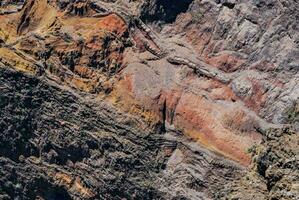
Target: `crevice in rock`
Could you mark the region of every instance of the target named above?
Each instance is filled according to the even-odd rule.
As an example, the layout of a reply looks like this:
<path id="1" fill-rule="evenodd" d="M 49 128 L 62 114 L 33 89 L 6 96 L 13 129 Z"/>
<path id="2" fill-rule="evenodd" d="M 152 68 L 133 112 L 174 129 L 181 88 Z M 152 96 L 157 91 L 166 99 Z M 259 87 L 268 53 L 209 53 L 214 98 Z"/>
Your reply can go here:
<path id="1" fill-rule="evenodd" d="M 183 13 L 187 11 L 189 7 L 193 0 L 148 0 L 143 4 L 141 14 L 141 19 L 142 21 L 151 23 L 151 22 L 172 23 L 175 21 L 177 16 L 181 13 Z"/>
<path id="2" fill-rule="evenodd" d="M 236 6 L 235 5 L 234 3 L 226 2 L 222 4 L 224 6 L 230 9 L 232 9 Z"/>
<path id="3" fill-rule="evenodd" d="M 166 99 L 163 104 L 162 111 L 162 121 L 161 132 L 164 133 L 166 132 L 166 119 L 167 113 L 166 115 L 167 108 Z"/>
<path id="4" fill-rule="evenodd" d="M 17 33 L 20 34 L 23 30 L 29 26 L 30 18 L 28 13 L 29 13 L 31 9 L 34 5 L 34 1 L 28 1 L 24 4 L 23 8 L 23 11 L 21 12 L 23 12 L 20 19 L 20 22 L 17 27 Z"/>

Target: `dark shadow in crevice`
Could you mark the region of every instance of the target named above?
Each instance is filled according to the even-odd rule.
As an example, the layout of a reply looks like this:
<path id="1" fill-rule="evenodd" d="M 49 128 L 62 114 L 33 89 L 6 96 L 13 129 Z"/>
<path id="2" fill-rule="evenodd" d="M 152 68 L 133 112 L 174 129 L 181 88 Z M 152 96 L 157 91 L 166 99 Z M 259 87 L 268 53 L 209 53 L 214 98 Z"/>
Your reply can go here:
<path id="1" fill-rule="evenodd" d="M 164 133 L 166 132 L 166 112 L 167 110 L 166 99 L 163 104 L 162 111 L 162 121 L 161 132 Z"/>
<path id="2" fill-rule="evenodd" d="M 226 2 L 222 4 L 224 6 L 230 9 L 232 9 L 236 6 L 235 5 L 234 3 Z"/>
<path id="3" fill-rule="evenodd" d="M 193 0 L 156 0 L 152 1 L 147 1 L 143 4 L 141 14 L 141 20 L 147 23 L 157 22 L 158 23 L 173 23 L 176 19 L 179 14 L 187 11 L 189 7 Z"/>

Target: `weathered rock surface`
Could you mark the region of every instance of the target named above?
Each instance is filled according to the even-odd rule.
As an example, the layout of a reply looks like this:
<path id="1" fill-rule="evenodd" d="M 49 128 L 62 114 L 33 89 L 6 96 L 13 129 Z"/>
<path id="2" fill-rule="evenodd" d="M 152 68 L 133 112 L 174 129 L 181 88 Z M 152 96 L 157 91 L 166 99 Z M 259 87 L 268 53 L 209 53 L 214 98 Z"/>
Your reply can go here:
<path id="1" fill-rule="evenodd" d="M 74 0 L 37 0 L 17 1 L 0 1 L 0 134 L 0 198 L 7 199 L 228 199 L 298 199 L 298 179 L 299 81 L 299 9 L 299 3 L 294 0 L 249 1 L 241 0 Z"/>

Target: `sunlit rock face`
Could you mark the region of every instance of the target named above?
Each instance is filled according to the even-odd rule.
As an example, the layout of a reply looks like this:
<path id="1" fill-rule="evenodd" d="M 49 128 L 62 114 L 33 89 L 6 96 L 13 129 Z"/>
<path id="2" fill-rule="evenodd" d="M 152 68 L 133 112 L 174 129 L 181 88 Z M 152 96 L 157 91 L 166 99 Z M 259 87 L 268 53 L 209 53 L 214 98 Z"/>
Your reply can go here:
<path id="1" fill-rule="evenodd" d="M 165 0 L 47 0 L 11 1 L 0 1 L 0 163 L 0 199 L 296 199 L 298 195 L 298 166 L 299 90 L 298 1 L 192 0 L 171 1 Z"/>

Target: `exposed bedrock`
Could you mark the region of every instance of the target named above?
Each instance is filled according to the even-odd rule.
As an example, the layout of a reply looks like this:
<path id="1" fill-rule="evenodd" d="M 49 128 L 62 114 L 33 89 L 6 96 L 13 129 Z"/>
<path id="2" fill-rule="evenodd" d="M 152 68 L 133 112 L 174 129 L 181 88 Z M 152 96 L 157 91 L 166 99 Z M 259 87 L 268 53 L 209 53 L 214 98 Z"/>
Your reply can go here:
<path id="1" fill-rule="evenodd" d="M 0 163 L 0 198 L 39 199 L 246 199 L 294 199 L 298 193 L 297 167 L 299 117 L 298 34 L 298 2 L 290 0 L 281 1 L 209 0 L 178 1 L 142 0 L 138 1 L 122 0 L 62 0 L 29 0 L 27 1 L 4 1 L 0 8 Z"/>
<path id="2" fill-rule="evenodd" d="M 43 78 L 37 78 L 6 69 L 1 69 L 0 74 L 1 92 L 0 96 L 1 102 L 1 115 L 0 160 L 0 175 L 0 198 L 5 199 L 17 198 L 26 199 L 122 199 L 171 199 L 179 196 L 187 198 L 213 198 L 214 192 L 221 186 L 217 183 L 229 182 L 240 174 L 244 173 L 244 169 L 238 165 L 200 147 L 195 142 L 188 140 L 178 133 L 170 131 L 165 135 L 158 131 L 154 132 L 147 128 L 146 124 L 133 116 L 121 113 L 93 96 L 85 96 L 76 95 L 53 82 Z"/>

